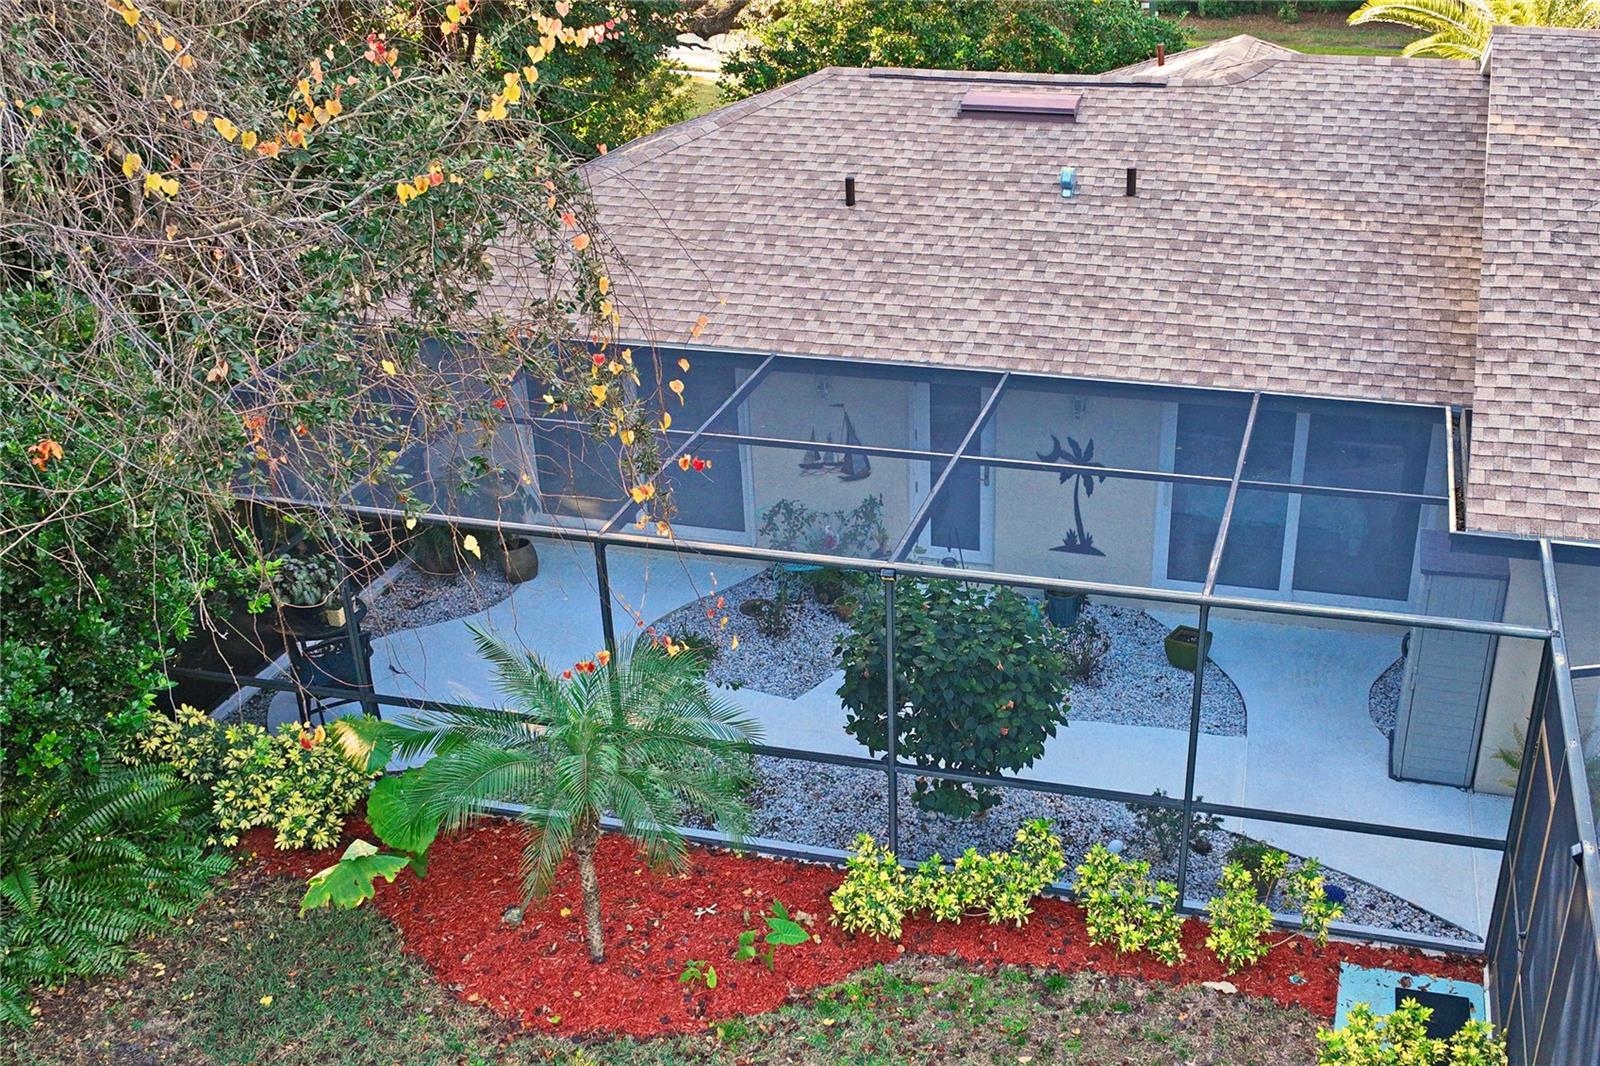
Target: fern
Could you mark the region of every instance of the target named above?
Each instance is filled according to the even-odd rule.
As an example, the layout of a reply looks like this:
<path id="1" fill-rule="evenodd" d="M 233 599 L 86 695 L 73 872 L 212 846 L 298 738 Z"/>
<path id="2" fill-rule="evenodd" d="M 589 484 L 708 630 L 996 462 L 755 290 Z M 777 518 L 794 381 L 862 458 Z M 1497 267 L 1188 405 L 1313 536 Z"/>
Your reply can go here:
<path id="1" fill-rule="evenodd" d="M 28 991 L 31 987 L 113 972 L 131 957 L 130 941 L 184 913 L 207 894 L 212 881 L 230 867 L 226 855 L 208 854 L 198 842 L 204 836 L 194 818 L 202 798 L 164 768 L 111 770 L 82 782 L 62 782 L 0 809 L 0 1021 L 16 1025 L 29 1024 Z"/>

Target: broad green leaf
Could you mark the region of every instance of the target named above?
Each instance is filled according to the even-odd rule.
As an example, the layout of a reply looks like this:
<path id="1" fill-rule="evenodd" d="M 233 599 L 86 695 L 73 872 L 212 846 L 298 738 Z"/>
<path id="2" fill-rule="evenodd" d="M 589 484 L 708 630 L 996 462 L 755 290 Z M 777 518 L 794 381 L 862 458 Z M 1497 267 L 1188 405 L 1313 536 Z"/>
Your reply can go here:
<path id="1" fill-rule="evenodd" d="M 380 853 L 374 845 L 358 839 L 349 846 L 339 862 L 313 875 L 308 882 L 308 889 L 300 905 L 300 914 L 329 905 L 344 909 L 354 908 L 375 895 L 375 879 L 382 876 L 390 884 L 411 861 L 406 856 Z"/>
<path id="2" fill-rule="evenodd" d="M 368 819 L 373 831 L 385 845 L 396 850 L 418 855 L 424 854 L 435 838 L 439 828 L 439 819 L 430 813 L 420 799 L 418 787 L 421 771 L 387 776 L 376 784 L 369 795 L 367 810 Z"/>

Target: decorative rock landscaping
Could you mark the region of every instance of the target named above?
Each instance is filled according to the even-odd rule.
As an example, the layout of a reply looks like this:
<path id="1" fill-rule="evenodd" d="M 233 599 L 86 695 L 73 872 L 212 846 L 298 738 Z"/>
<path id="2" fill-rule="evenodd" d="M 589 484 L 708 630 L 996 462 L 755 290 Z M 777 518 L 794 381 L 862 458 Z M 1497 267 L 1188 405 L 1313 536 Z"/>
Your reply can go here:
<path id="1" fill-rule="evenodd" d="M 911 796 L 914 779 L 902 776 L 900 804 L 900 856 L 917 861 L 936 851 L 949 859 L 970 847 L 986 852 L 1008 847 L 1021 823 L 1040 816 L 1049 820 L 1065 846 L 1068 868 L 1074 867 L 1093 844 L 1124 840 L 1129 856 L 1151 860 L 1156 876 L 1176 880 L 1176 859 L 1162 859 L 1141 836 L 1132 810 L 1122 803 L 1014 789 L 1002 789 L 1003 800 L 982 817 L 953 819 L 920 811 Z M 885 779 L 879 772 L 762 757 L 755 759 L 758 783 L 751 798 L 755 810 L 753 835 L 818 847 L 845 850 L 859 832 L 884 837 Z M 1473 934 L 1395 895 L 1338 870 L 1327 869 L 1327 881 L 1346 890 L 1344 922 L 1462 940 L 1477 940 Z M 1209 854 L 1190 853 L 1188 897 L 1195 900 L 1215 896 L 1228 850 L 1244 836 L 1220 829 L 1203 835 L 1211 847 Z"/>
<path id="2" fill-rule="evenodd" d="M 1193 675 L 1168 663 L 1163 642 L 1169 628 L 1138 608 L 1092 603 L 1083 608 L 1080 618 L 1092 621 L 1110 639 L 1110 648 L 1089 680 L 1075 684 L 1068 695 L 1069 719 L 1188 730 L 1191 713 Z M 1201 731 L 1222 736 L 1245 736 L 1247 720 L 1245 702 L 1231 678 L 1213 662 L 1207 661 L 1202 679 Z"/>
<path id="3" fill-rule="evenodd" d="M 1368 700 L 1369 712 L 1376 727 L 1386 737 L 1392 736 L 1397 719 L 1400 697 L 1401 682 L 1406 658 L 1402 656 L 1382 672 L 1370 687 Z"/>
<path id="4" fill-rule="evenodd" d="M 710 683 L 727 688 L 748 688 L 792 700 L 817 687 L 839 668 L 833 645 L 848 626 L 831 607 L 822 605 L 793 577 L 788 607 L 789 631 L 781 637 L 762 633 L 756 618 L 738 609 L 749 600 L 775 600 L 778 594 L 775 571 L 770 568 L 664 615 L 652 624 L 654 632 L 678 639 L 695 636 L 719 649 L 707 672 Z M 729 650 L 734 636 L 740 641 L 737 650 Z M 720 597 L 725 602 L 721 610 L 715 606 Z M 729 620 L 725 627 L 719 623 L 724 616 Z"/>

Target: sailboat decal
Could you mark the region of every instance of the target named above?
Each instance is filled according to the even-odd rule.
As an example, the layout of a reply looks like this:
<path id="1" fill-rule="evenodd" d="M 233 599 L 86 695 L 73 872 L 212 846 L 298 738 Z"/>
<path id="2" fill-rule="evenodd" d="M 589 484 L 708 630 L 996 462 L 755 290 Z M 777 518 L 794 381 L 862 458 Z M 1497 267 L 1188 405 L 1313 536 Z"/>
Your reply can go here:
<path id="1" fill-rule="evenodd" d="M 869 457 L 863 453 L 846 450 L 843 454 L 839 467 L 841 480 L 848 482 L 858 481 L 869 477 L 872 471 Z M 852 444 L 860 446 L 862 442 L 855 432 L 854 427 L 846 411 L 844 415 L 845 443 L 847 447 Z"/>

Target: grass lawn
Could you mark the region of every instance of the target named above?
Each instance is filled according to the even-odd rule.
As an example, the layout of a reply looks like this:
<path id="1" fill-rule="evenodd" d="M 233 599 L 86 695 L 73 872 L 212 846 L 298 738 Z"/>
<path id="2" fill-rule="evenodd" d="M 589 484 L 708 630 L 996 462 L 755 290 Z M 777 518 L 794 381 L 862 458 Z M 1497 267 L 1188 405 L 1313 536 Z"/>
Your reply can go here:
<path id="1" fill-rule="evenodd" d="M 1191 40 L 1198 44 L 1210 43 L 1240 34 L 1246 34 L 1306 53 L 1356 55 L 1398 55 L 1403 47 L 1421 34 L 1404 27 L 1388 24 L 1349 26 L 1345 13 L 1322 11 L 1303 11 L 1299 22 L 1285 23 L 1269 12 L 1217 19 L 1202 19 L 1191 13 L 1181 17 L 1180 27 Z"/>
<path id="2" fill-rule="evenodd" d="M 301 883 L 245 870 L 189 923 L 146 948 L 150 959 L 123 977 L 44 996 L 39 1024 L 7 1047 L 5 1061 L 40 1066 L 99 1064 L 115 1066 L 326 1066 L 567 1063 L 576 1066 L 629 1063 L 683 1066 L 702 1063 L 1077 1063 L 1101 1066 L 1197 1063 L 1272 1066 L 1315 1063 L 1315 1019 L 1307 1011 L 1207 990 L 1020 969 L 977 970 L 942 960 L 911 958 L 867 971 L 768 1015 L 720 1023 L 704 1035 L 643 1042 L 616 1040 L 577 1045 L 546 1033 L 529 1033 L 455 997 L 400 951 L 393 926 L 370 908 L 296 918 Z"/>

